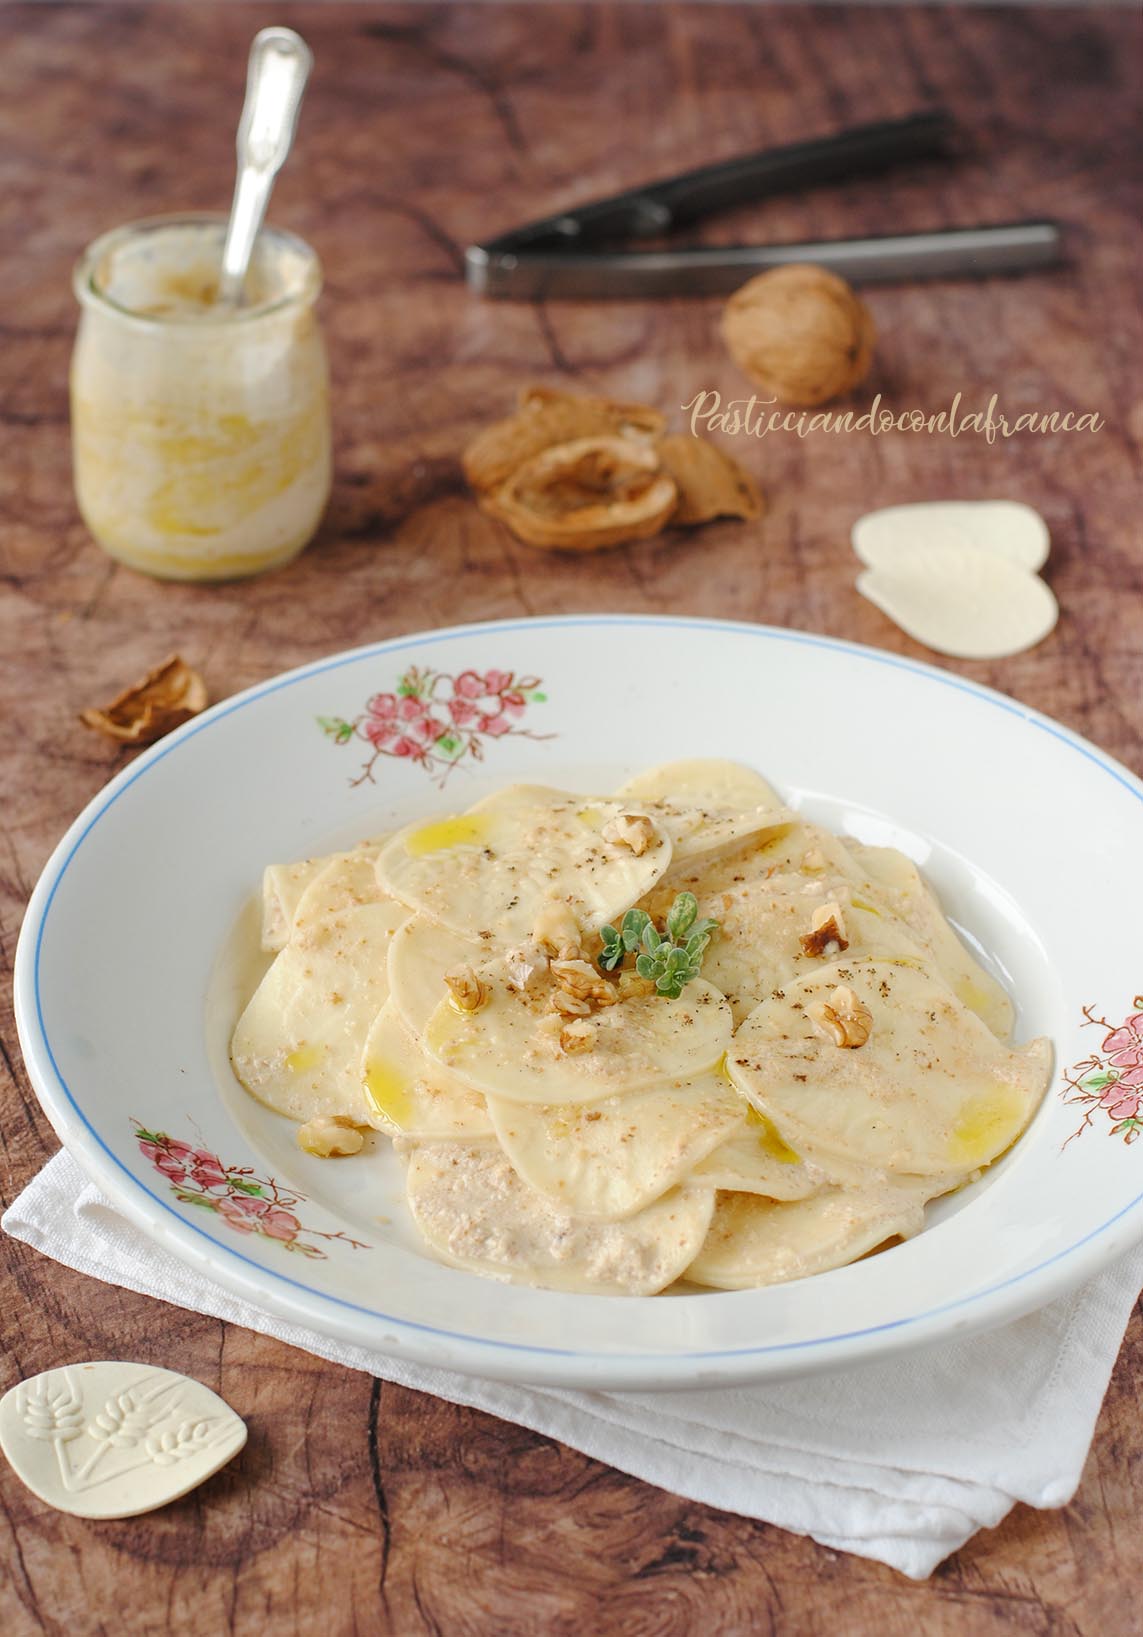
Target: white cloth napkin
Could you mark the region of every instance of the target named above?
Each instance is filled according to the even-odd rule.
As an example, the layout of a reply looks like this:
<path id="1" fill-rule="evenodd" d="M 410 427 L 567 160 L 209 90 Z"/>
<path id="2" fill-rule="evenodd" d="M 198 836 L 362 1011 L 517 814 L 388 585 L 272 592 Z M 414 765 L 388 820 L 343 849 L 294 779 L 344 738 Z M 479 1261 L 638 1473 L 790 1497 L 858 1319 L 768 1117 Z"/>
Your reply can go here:
<path id="1" fill-rule="evenodd" d="M 19 1196 L 0 1222 L 6 1233 L 90 1276 L 273 1336 L 332 1361 L 527 1426 L 676 1494 L 811 1536 L 825 1546 L 884 1561 L 914 1578 L 922 1579 L 980 1528 L 995 1526 L 1018 1500 L 1045 1508 L 1065 1505 L 1077 1486 L 1102 1400 L 1143 1273 L 1142 1246 L 1083 1289 L 1002 1329 L 845 1372 L 750 1388 L 642 1394 L 537 1389 L 486 1382 L 345 1346 L 252 1307 L 165 1254 L 119 1214 L 61 1151 Z"/>

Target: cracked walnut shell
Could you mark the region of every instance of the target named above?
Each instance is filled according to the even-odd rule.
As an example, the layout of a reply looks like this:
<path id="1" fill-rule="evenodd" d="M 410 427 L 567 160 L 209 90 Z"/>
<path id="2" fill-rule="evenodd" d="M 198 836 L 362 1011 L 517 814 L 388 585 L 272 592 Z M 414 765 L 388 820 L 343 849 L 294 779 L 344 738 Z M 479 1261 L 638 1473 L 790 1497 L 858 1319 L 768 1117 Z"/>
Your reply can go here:
<path id="1" fill-rule="evenodd" d="M 525 461 L 500 488 L 483 498 L 484 510 L 503 520 L 523 542 L 543 548 L 592 550 L 654 535 L 665 525 L 676 505 L 678 493 L 674 480 L 663 471 L 655 447 L 618 435 L 584 437 L 556 445 Z"/>
<path id="2" fill-rule="evenodd" d="M 754 483 L 728 454 L 695 435 L 665 436 L 665 417 L 651 406 L 591 396 L 578 396 L 540 385 L 522 390 L 515 414 L 490 426 L 470 443 L 461 456 L 464 474 L 483 511 L 503 522 L 518 539 L 542 549 L 593 550 L 651 537 L 670 525 L 693 526 L 721 517 L 753 519 L 762 513 L 762 499 Z"/>
<path id="3" fill-rule="evenodd" d="M 755 483 L 734 460 L 716 445 L 691 433 L 662 437 L 656 445 L 663 465 L 678 488 L 678 504 L 671 518 L 672 525 L 697 526 L 720 517 L 754 520 L 763 512 L 762 497 Z"/>
<path id="4" fill-rule="evenodd" d="M 753 381 L 781 402 L 811 408 L 846 394 L 865 377 L 872 362 L 875 332 L 870 313 L 844 280 L 817 266 L 790 263 L 755 276 L 728 300 L 722 316 L 722 336 L 733 359 Z"/>
<path id="5" fill-rule="evenodd" d="M 661 434 L 665 424 L 661 414 L 648 406 L 619 402 L 600 397 L 578 396 L 542 386 L 532 386 L 521 391 L 517 413 L 486 428 L 463 452 L 462 465 L 467 482 L 478 495 L 489 494 L 504 485 L 523 464 L 553 447 L 589 437 L 623 437 L 646 444 Z"/>
<path id="6" fill-rule="evenodd" d="M 138 682 L 123 691 L 104 707 L 84 709 L 80 714 L 82 724 L 122 744 L 143 745 L 152 743 L 201 712 L 207 704 L 207 692 L 202 677 L 177 655 L 172 655 Z"/>

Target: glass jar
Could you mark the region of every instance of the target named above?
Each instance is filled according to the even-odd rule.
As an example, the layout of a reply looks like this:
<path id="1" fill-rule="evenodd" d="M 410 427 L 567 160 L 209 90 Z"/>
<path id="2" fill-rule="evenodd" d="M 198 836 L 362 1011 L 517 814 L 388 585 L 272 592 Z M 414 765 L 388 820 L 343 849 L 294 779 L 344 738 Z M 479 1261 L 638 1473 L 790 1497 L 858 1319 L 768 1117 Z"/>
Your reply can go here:
<path id="1" fill-rule="evenodd" d="M 73 280 L 82 313 L 71 367 L 71 410 L 75 483 L 80 512 L 94 537 L 114 558 L 154 576 L 182 580 L 218 580 L 250 575 L 288 562 L 312 539 L 328 500 L 331 468 L 327 361 L 314 307 L 322 284 L 316 253 L 294 235 L 265 227 L 259 235 L 243 307 L 224 311 L 214 305 L 225 227 L 221 216 L 192 215 L 148 220 L 126 226 L 97 239 L 79 260 Z"/>

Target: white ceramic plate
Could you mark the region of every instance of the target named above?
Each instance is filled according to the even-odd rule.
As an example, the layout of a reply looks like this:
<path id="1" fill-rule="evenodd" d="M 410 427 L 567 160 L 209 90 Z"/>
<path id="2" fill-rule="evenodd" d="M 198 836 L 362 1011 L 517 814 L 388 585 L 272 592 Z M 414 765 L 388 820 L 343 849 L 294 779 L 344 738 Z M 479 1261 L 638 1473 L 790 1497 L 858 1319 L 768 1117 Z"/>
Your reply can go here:
<path id="1" fill-rule="evenodd" d="M 250 1301 L 330 1336 L 438 1366 L 535 1383 L 647 1388 L 761 1379 L 832 1367 L 1015 1318 L 1096 1272 L 1143 1234 L 1143 998 L 1143 955 L 1130 907 L 1143 848 L 1143 785 L 1096 748 L 1008 698 L 896 656 L 796 632 L 695 620 L 585 617 L 466 627 L 379 643 L 296 670 L 222 703 L 135 761 L 84 811 L 51 858 L 31 901 L 17 957 L 17 1020 L 30 1074 L 57 1133 L 118 1208 L 175 1255 Z M 1057 1053 L 1052 1085 L 1026 1137 L 976 1185 L 932 1206 L 916 1239 L 835 1273 L 753 1292 L 636 1298 L 569 1296 L 488 1282 L 433 1262 L 406 1218 L 395 1160 L 383 1149 L 324 1163 L 297 1151 L 293 1126 L 250 1100 L 229 1074 L 225 1040 L 240 1000 L 231 951 L 266 862 L 318 853 L 430 812 L 457 808 L 514 779 L 604 789 L 649 763 L 700 754 L 751 762 L 799 808 L 864 841 L 901 847 L 924 868 L 952 916 L 1018 1000 L 1018 1038 L 1049 1034 Z"/>

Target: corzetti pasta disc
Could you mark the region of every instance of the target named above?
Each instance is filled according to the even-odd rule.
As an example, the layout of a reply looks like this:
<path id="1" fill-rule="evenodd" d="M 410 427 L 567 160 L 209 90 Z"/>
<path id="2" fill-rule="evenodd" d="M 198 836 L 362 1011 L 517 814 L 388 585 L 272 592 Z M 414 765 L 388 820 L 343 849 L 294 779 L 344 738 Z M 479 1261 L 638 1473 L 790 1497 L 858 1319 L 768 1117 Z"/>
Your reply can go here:
<path id="1" fill-rule="evenodd" d="M 1008 656 L 1033 647 L 1052 631 L 1058 619 L 1058 603 L 1048 586 L 1034 574 L 1003 557 L 978 547 L 948 543 L 925 545 L 887 567 L 871 568 L 858 577 L 856 589 L 916 640 L 938 652 L 961 658 L 988 659 Z"/>
<path id="2" fill-rule="evenodd" d="M 861 517 L 853 526 L 851 537 L 854 552 L 867 567 L 889 569 L 918 552 L 934 546 L 969 546 L 997 555 L 1035 574 L 1046 563 L 1051 542 L 1047 526 L 1040 514 L 1022 502 L 1000 501 L 949 501 L 914 503 L 885 508 Z"/>

